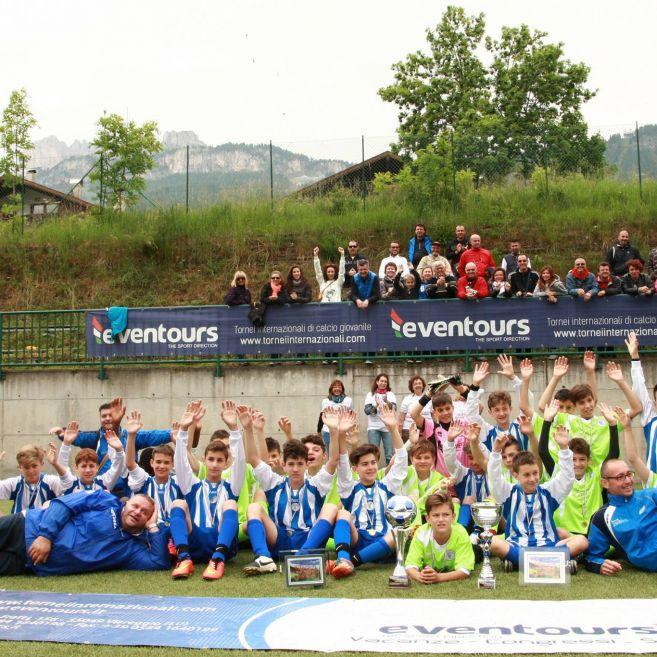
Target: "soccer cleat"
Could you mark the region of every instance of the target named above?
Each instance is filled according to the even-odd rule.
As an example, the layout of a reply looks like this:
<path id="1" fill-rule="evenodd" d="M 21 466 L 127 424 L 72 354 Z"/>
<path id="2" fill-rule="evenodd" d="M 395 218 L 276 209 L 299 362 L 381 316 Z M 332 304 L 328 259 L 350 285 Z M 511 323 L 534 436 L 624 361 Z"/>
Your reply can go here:
<path id="1" fill-rule="evenodd" d="M 173 539 L 169 538 L 168 543 L 168 552 L 172 559 L 177 560 L 177 549 L 173 541 Z"/>
<path id="2" fill-rule="evenodd" d="M 217 580 L 222 578 L 224 573 L 225 564 L 222 560 L 218 559 L 210 559 L 210 560 L 202 575 L 203 579 L 207 581 L 212 581 Z"/>
<path id="3" fill-rule="evenodd" d="M 185 579 L 190 577 L 194 571 L 194 567 L 193 563 L 191 559 L 185 559 L 178 561 L 171 574 L 173 579 Z"/>
<path id="4" fill-rule="evenodd" d="M 576 575 L 578 571 L 578 564 L 576 559 L 572 559 L 568 561 L 568 569 L 570 574 L 572 575 Z"/>
<path id="5" fill-rule="evenodd" d="M 277 567 L 275 563 L 270 557 L 262 556 L 258 556 L 255 560 L 243 568 L 242 573 L 247 576 L 251 576 L 276 572 L 277 571 Z"/>
<path id="6" fill-rule="evenodd" d="M 354 564 L 348 559 L 338 559 L 334 562 L 331 569 L 331 573 L 334 578 L 338 579 L 347 577 L 354 573 Z"/>
<path id="7" fill-rule="evenodd" d="M 515 571 L 516 569 L 515 565 L 512 561 L 508 560 L 504 560 L 503 562 L 504 572 L 506 573 L 510 573 Z"/>

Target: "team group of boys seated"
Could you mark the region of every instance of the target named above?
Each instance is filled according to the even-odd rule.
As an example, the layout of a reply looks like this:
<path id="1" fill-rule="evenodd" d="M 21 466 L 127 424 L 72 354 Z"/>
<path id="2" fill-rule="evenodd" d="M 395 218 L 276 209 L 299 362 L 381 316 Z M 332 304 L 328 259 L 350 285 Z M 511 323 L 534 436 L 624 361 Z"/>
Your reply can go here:
<path id="1" fill-rule="evenodd" d="M 490 371 L 487 362 L 476 365 L 470 385 L 453 384 L 455 395 L 446 393 L 446 384 L 430 386 L 410 410 L 413 421 L 407 442 L 403 442 L 397 410 L 384 404 L 377 411 L 392 437 L 395 455 L 383 470 L 378 446 L 360 443 L 357 417 L 353 409 L 325 408 L 322 419 L 330 434 L 329 449 L 317 433 L 295 440 L 288 417 L 277 421 L 288 439 L 283 445 L 265 435 L 266 418 L 258 409 L 224 400 L 220 416 L 227 430 L 214 431 L 200 458 L 195 455 L 206 411 L 201 401 L 191 402 L 171 430 L 145 431 L 139 410 L 126 414 L 120 397 L 100 407 L 101 431 L 82 432 L 75 420 L 50 431 L 62 441 L 59 450 L 52 441 L 46 450 L 27 444 L 16 454 L 20 475 L 0 481 L 0 499 L 11 499 L 13 514 L 45 506 L 56 497 L 82 491 L 107 490 L 122 498 L 142 492 L 154 500 L 160 524 L 169 528 L 173 579 L 190 578 L 196 563 L 204 563 L 203 580 L 221 579 L 227 563 L 240 549 L 253 551 L 253 561 L 242 569 L 247 576 L 276 572 L 279 556 L 292 550 L 301 555 L 331 546 L 336 558 L 327 562 L 327 571 L 337 578 L 347 577 L 364 564 L 394 560 L 394 541 L 385 513 L 387 499 L 399 494 L 413 498 L 418 510 L 406 559 L 410 579 L 426 584 L 468 578 L 480 556 L 471 504 L 493 499 L 504 507 L 491 548 L 508 572 L 518 568 L 522 548 L 564 546 L 571 556 L 567 566 L 574 575 L 582 558 L 588 569 L 610 575 L 618 571 L 587 535 L 592 515 L 605 504 L 605 464 L 619 457 L 621 436 L 625 455 L 646 488 L 657 484 L 657 446 L 652 435 L 655 410 L 643 378 L 636 337 L 630 333 L 627 344 L 632 360 L 632 389 L 617 364 L 607 363 L 606 374 L 624 393 L 629 408 L 611 407 L 597 399 L 595 356 L 587 351 L 582 360 L 587 381 L 568 389 L 558 387 L 569 368 L 568 358 L 556 358 L 550 381 L 534 409 L 530 386 L 534 366 L 529 359 L 522 360 L 517 377 L 511 357 L 499 356 L 499 373 L 508 378 L 521 412 L 514 420 L 510 391 L 491 391 L 486 402 L 492 425 L 482 418 L 483 384 Z M 631 419 L 640 413 L 647 437 L 647 462 L 638 455 Z M 43 474 L 44 458 L 57 474 Z M 73 471 L 69 465 L 72 446 L 77 446 Z M 422 411 L 430 404 L 430 419 Z M 633 471 L 622 475 L 632 481 Z"/>

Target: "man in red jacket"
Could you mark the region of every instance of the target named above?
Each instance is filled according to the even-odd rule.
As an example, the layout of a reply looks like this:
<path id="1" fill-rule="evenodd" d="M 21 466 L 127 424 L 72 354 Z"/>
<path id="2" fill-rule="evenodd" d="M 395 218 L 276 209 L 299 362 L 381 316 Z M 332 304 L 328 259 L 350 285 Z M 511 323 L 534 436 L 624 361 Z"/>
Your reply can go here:
<path id="1" fill-rule="evenodd" d="M 481 237 L 474 233 L 470 238 L 470 248 L 462 254 L 458 264 L 458 272 L 462 277 L 465 273 L 465 268 L 468 263 L 475 263 L 477 270 L 477 274 L 485 279 L 487 279 L 492 271 L 496 266 L 490 251 L 481 248 Z"/>
<path id="2" fill-rule="evenodd" d="M 461 299 L 475 300 L 481 298 L 487 297 L 489 293 L 488 285 L 483 277 L 478 275 L 476 264 L 471 262 L 465 266 L 465 275 L 459 278 L 457 285 L 457 296 Z"/>

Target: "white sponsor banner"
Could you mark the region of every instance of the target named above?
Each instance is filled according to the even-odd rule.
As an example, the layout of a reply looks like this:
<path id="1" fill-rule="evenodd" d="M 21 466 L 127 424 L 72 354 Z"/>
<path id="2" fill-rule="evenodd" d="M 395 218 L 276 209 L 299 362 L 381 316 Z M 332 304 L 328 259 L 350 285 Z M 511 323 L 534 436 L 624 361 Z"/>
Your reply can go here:
<path id="1" fill-rule="evenodd" d="M 270 649 L 311 650 L 331 652 L 355 651 L 426 653 L 536 653 L 559 652 L 594 653 L 657 653 L 657 599 L 555 601 L 495 600 L 492 591 L 490 600 L 367 599 L 363 600 L 338 599 L 322 604 L 291 610 L 263 626 L 265 643 Z"/>

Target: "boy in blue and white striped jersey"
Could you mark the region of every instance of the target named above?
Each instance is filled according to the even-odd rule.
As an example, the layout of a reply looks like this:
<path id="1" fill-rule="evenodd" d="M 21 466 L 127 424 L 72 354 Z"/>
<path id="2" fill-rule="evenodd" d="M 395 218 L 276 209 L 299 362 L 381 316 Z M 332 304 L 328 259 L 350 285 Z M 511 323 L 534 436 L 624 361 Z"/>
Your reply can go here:
<path id="1" fill-rule="evenodd" d="M 353 574 L 354 567 L 364 563 L 387 560 L 394 554 L 394 543 L 385 514 L 385 507 L 389 498 L 402 493 L 402 485 L 408 473 L 408 456 L 397 423 L 396 415 L 393 407 L 383 404 L 378 407 L 378 415 L 391 435 L 394 452 L 393 464 L 381 480 L 377 480 L 378 464 L 380 453 L 377 445 L 360 445 L 348 457 L 345 437 L 340 434 L 340 457 L 338 469 L 338 492 L 344 508 L 338 512 L 334 534 L 337 558 L 334 564 L 330 564 L 330 569 L 334 577 L 339 578 Z M 358 480 L 354 480 L 349 461 L 357 472 Z"/>
<path id="2" fill-rule="evenodd" d="M 260 458 L 249 421 L 258 411 L 244 408 L 239 418 L 244 427 L 248 462 L 253 466 L 253 472 L 267 498 L 269 512 L 268 516 L 259 502 L 249 505 L 247 529 L 256 559 L 243 569 L 244 575 L 256 575 L 277 571 L 273 558 L 285 551 L 297 550 L 301 553 L 316 549 L 324 548 L 331 535 L 337 512 L 336 504 L 324 503 L 332 487 L 338 459 L 339 447 L 339 437 L 347 432 L 355 422 L 355 412 L 347 409 L 324 408 L 322 419 L 330 434 L 328 461 L 312 476 L 307 475 L 308 459 L 308 448 L 295 438 L 285 443 L 283 451 L 283 467 L 285 476 L 275 473 L 269 465 Z"/>
<path id="3" fill-rule="evenodd" d="M 572 452 L 568 447 L 568 436 L 560 433 L 554 437 L 560 447 L 559 458 L 559 469 L 556 475 L 544 484 L 540 484 L 540 471 L 537 458 L 532 452 L 520 451 L 513 460 L 512 471 L 517 483 L 512 485 L 504 477 L 502 470 L 502 449 L 507 437 L 501 436 L 495 440 L 488 462 L 488 481 L 492 495 L 498 503 L 503 504 L 503 516 L 505 520 L 505 538 L 494 536 L 490 552 L 505 560 L 505 571 L 518 569 L 521 549 L 527 547 L 551 547 L 564 544 L 570 551 L 570 557 L 575 557 L 589 547 L 585 536 L 576 536 L 560 541 L 553 517 L 554 512 L 570 493 L 575 479 Z M 571 574 L 576 572 L 576 561 L 570 560 Z M 558 402 L 553 401 L 554 413 L 558 408 Z"/>
<path id="4" fill-rule="evenodd" d="M 11 513 L 17 513 L 30 509 L 42 508 L 45 503 L 63 494 L 65 489 L 72 485 L 73 478 L 69 471 L 67 477 L 65 469 L 56 462 L 56 449 L 54 443 L 50 443 L 47 455 L 42 448 L 32 444 L 25 444 L 16 455 L 20 475 L 0 480 L 0 500 L 13 500 Z M 54 475 L 50 474 L 43 474 L 44 460 L 45 456 L 58 473 Z"/>
<path id="5" fill-rule="evenodd" d="M 112 491 L 125 468 L 125 457 L 122 443 L 113 430 L 107 429 L 106 434 L 107 445 L 112 448 L 111 467 L 99 476 L 99 469 L 98 456 L 95 450 L 88 448 L 81 448 L 75 456 L 75 473 L 78 477 L 74 477 L 69 466 L 71 447 L 79 433 L 79 424 L 75 421 L 70 421 L 66 427 L 63 436 L 63 441 L 59 451 L 58 460 L 59 466 L 64 469 L 64 474 L 60 476 L 61 483 L 65 487 L 62 494 L 66 495 L 82 491 L 92 492 L 96 490 L 103 490 Z"/>
<path id="6" fill-rule="evenodd" d="M 202 419 L 206 411 L 200 401 L 189 403 L 181 418 L 175 447 L 174 460 L 177 482 L 186 499 L 172 502 L 170 518 L 170 530 L 179 559 L 171 575 L 175 579 L 188 578 L 193 572 L 193 561 L 209 561 L 203 575 L 204 580 L 219 580 L 223 575 L 226 560 L 235 556 L 238 549 L 238 520 L 237 501 L 245 479 L 245 458 L 241 432 L 238 428 L 238 415 L 233 401 L 223 401 L 221 415 L 230 432 L 229 447 L 219 441 L 210 442 L 206 448 L 203 460 L 206 468 L 206 477 L 202 480 L 195 475 L 188 459 L 188 428 Z M 230 455 L 233 459 L 230 479 L 222 481 L 222 473 L 228 465 Z"/>
<path id="7" fill-rule="evenodd" d="M 158 522 L 170 523 L 170 515 L 174 500 L 183 500 L 184 496 L 173 473 L 174 451 L 170 445 L 160 445 L 151 449 L 150 465 L 154 473 L 151 477 L 145 470 L 138 465 L 135 459 L 135 446 L 137 432 L 142 428 L 141 415 L 140 411 L 133 411 L 129 414 L 126 429 L 128 433 L 126 444 L 126 466 L 129 473 L 128 478 L 128 485 L 133 494 L 145 494 L 154 499 L 158 515 Z"/>

